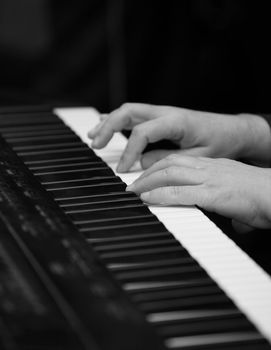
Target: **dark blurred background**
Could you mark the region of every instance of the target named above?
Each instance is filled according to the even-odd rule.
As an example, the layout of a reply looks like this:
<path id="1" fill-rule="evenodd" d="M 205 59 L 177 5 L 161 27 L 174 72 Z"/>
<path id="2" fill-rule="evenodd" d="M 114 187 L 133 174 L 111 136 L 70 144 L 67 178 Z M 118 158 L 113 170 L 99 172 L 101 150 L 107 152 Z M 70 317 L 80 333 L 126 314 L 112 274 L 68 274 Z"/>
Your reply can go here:
<path id="1" fill-rule="evenodd" d="M 68 1 L 45 0 L 0 0 L 0 105 L 31 104 L 45 104 L 62 105 L 71 104 L 92 105 L 104 113 L 127 101 L 174 105 L 197 109 L 224 112 L 270 112 L 271 57 L 269 52 L 270 40 L 270 1 L 211 0 L 85 0 Z"/>
<path id="2" fill-rule="evenodd" d="M 233 113 L 243 112 L 258 113 L 271 113 L 270 87 L 271 83 L 270 24 L 270 0 L 86 0 L 0 0 L 0 106 L 15 105 L 49 104 L 54 106 L 73 105 L 92 105 L 102 112 L 107 112 L 127 101 L 172 105 L 202 110 Z M 228 220 L 220 226 L 238 244 L 271 272 L 270 259 L 270 233 L 252 233 L 248 235 L 235 235 Z M 219 225 L 222 219 L 214 219 Z"/>

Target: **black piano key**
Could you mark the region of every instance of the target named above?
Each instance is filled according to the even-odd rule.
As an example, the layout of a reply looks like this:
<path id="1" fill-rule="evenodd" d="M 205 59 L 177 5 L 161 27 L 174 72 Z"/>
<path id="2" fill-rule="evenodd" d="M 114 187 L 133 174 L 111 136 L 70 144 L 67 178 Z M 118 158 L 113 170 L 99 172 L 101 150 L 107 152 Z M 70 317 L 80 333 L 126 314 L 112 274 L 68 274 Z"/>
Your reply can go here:
<path id="1" fill-rule="evenodd" d="M 84 202 L 72 204 L 60 204 L 60 207 L 67 213 L 68 213 L 75 210 L 81 210 L 95 208 L 101 208 L 111 206 L 109 207 L 117 206 L 125 204 L 129 205 L 142 203 L 142 201 L 137 197 L 125 197 L 123 198 L 113 199 L 109 201 L 107 200 L 103 200 L 91 201 L 91 197 L 88 202 Z"/>
<path id="2" fill-rule="evenodd" d="M 127 223 L 133 224 L 134 225 L 138 223 L 138 222 L 142 223 L 143 222 L 152 222 L 155 218 L 152 214 L 148 213 L 146 214 L 137 215 L 133 215 L 129 216 L 125 215 L 119 217 L 101 218 L 96 219 L 89 217 L 88 219 L 84 220 L 73 220 L 73 223 L 79 228 L 79 232 L 82 228 L 91 227 L 103 227 L 106 225 L 110 226 L 115 224 L 117 225 L 121 225 Z"/>
<path id="3" fill-rule="evenodd" d="M 0 123 L 0 132 L 1 132 L 3 136 L 12 134 L 13 136 L 20 135 L 24 135 L 24 133 L 29 133 L 33 132 L 35 134 L 44 131 L 60 132 L 70 130 L 61 123 L 56 123 L 58 124 L 52 123 L 54 124 L 49 124 L 45 126 L 41 124 L 29 125 L 25 126 L 17 125 L 16 124 L 12 126 L 2 126 Z"/>
<path id="4" fill-rule="evenodd" d="M 180 311 L 181 310 L 166 311 L 150 313 L 146 315 L 147 320 L 157 329 L 160 327 L 166 326 L 172 324 L 179 324 L 183 322 L 203 321 L 207 320 L 222 319 L 236 317 L 244 317 L 239 309 L 233 306 L 233 308 L 225 309 L 218 308 L 210 310 L 212 309 L 193 310 L 195 309 Z M 203 285 L 202 281 L 189 281 L 190 285 L 195 284 Z M 210 283 L 214 283 L 211 279 L 205 280 L 206 286 L 210 280 Z M 179 284 L 186 285 L 183 283 L 179 282 Z"/>
<path id="5" fill-rule="evenodd" d="M 117 183 L 115 180 L 108 183 L 105 181 L 102 182 L 98 185 L 89 185 L 85 186 L 67 187 L 60 189 L 56 189 L 50 190 L 50 192 L 54 197 L 54 198 L 58 200 L 63 198 L 79 196 L 85 194 L 83 195 L 105 194 L 109 194 L 113 192 L 125 191 L 126 187 L 126 185 L 122 182 Z"/>
<path id="6" fill-rule="evenodd" d="M 172 299 L 186 297 L 191 296 L 212 295 L 220 293 L 223 293 L 216 284 L 208 285 L 198 286 L 200 285 L 192 286 L 164 286 L 163 288 L 151 289 L 152 290 L 142 292 L 138 291 L 134 294 L 130 294 L 132 299 L 136 302 L 153 301 Z"/>
<path id="7" fill-rule="evenodd" d="M 161 232 L 163 231 L 159 232 L 144 233 L 136 234 L 130 234 L 128 231 L 126 235 L 114 235 L 116 236 L 110 235 L 107 237 L 101 236 L 103 237 L 87 238 L 87 239 L 92 245 L 99 244 L 110 244 L 118 242 L 120 243 L 123 242 L 136 242 L 141 240 L 144 239 L 144 241 L 150 241 L 154 239 L 167 238 L 171 237 L 169 233 L 167 231 Z M 136 264 L 131 264 L 132 267 Z"/>
<path id="8" fill-rule="evenodd" d="M 7 117 L 10 115 L 18 114 L 23 115 L 27 113 L 51 113 L 52 115 L 52 106 L 50 105 L 39 104 L 37 105 L 19 105 L 5 106 L 1 106 L 0 109 L 0 115 L 4 115 Z"/>
<path id="9" fill-rule="evenodd" d="M 135 225 L 134 223 L 128 223 L 118 224 L 114 223 L 110 225 L 104 225 L 96 228 L 91 226 L 83 227 L 79 228 L 79 231 L 83 233 L 85 237 L 91 241 L 97 239 L 104 239 L 110 238 L 114 239 L 115 237 L 123 240 L 127 237 L 132 237 L 135 235 L 139 235 L 156 234 L 162 232 L 167 232 L 165 228 L 161 222 L 152 220 L 154 221 L 148 222 L 139 222 Z"/>
<path id="10" fill-rule="evenodd" d="M 122 211 L 122 209 L 127 209 L 140 208 L 142 207 L 147 208 L 147 206 L 139 200 L 138 201 L 128 202 L 129 203 L 120 202 L 116 202 L 104 204 L 97 203 L 84 205 L 83 207 L 77 207 L 72 209 L 70 208 L 63 208 L 64 212 L 69 215 L 72 215 L 88 213 L 99 211 L 103 211 L 118 210 Z"/>
<path id="11" fill-rule="evenodd" d="M 19 154 L 23 152 L 37 152 L 42 151 L 42 152 L 54 150 L 58 149 L 59 151 L 60 149 L 63 151 L 72 147 L 80 147 L 82 146 L 81 141 L 70 142 L 61 141 L 63 142 L 57 143 L 50 143 L 38 145 L 32 144 L 34 145 L 18 146 L 14 145 L 12 148 Z"/>
<path id="12" fill-rule="evenodd" d="M 241 350 L 246 349 L 257 350 L 262 349 L 262 346 L 266 346 L 266 342 L 263 338 L 258 332 L 248 331 L 244 331 L 242 332 L 235 332 L 221 333 L 201 335 L 197 335 L 182 337 L 176 337 L 167 339 L 165 343 L 168 349 L 183 350 L 229 350 L 236 349 Z M 270 350 L 270 344 L 269 347 Z"/>
<path id="13" fill-rule="evenodd" d="M 145 282 L 139 282 L 127 283 L 123 285 L 123 287 L 129 295 L 133 298 L 133 296 L 140 295 L 147 293 L 157 292 L 169 289 L 169 288 L 174 289 L 174 288 L 178 289 L 193 288 L 212 287 L 217 286 L 211 278 L 207 274 L 204 278 L 187 280 L 187 281 L 174 280 L 170 281 L 163 281 L 155 282 L 151 281 Z M 153 322 L 163 322 L 166 317 L 160 318 L 155 318 L 152 314 L 153 317 L 148 321 Z M 171 321 L 173 316 L 170 312 L 171 319 Z M 167 323 L 170 320 L 166 319 Z"/>
<path id="14" fill-rule="evenodd" d="M 226 333 L 230 332 L 251 331 L 256 331 L 253 325 L 244 317 L 241 315 L 237 317 L 228 318 L 230 317 L 200 320 L 190 320 L 185 322 L 181 322 L 177 324 L 173 324 L 165 325 L 160 328 L 156 328 L 159 334 L 164 337 L 188 336 L 204 334 Z"/>
<path id="15" fill-rule="evenodd" d="M 77 163 L 73 164 L 69 162 L 68 164 L 62 163 L 58 165 L 54 165 L 54 164 L 48 166 L 47 164 L 44 166 L 32 169 L 33 173 L 37 176 L 48 176 L 56 174 L 67 174 L 75 172 L 75 173 L 78 172 L 83 171 L 81 172 L 87 171 L 96 170 L 100 168 L 105 169 L 109 169 L 111 170 L 101 159 L 93 157 L 88 161 L 86 162 L 80 162 L 83 164 Z M 96 175 L 99 176 L 99 174 Z"/>
<path id="16" fill-rule="evenodd" d="M 171 280 L 200 278 L 204 275 L 205 271 L 198 265 L 194 264 L 195 265 L 185 266 L 162 267 L 155 269 L 144 269 L 137 271 L 132 271 L 117 273 L 114 274 L 117 279 L 125 283 L 130 282 L 141 281 L 158 281 L 167 280 L 165 281 Z"/>
<path id="17" fill-rule="evenodd" d="M 155 246 L 151 248 L 148 246 L 141 249 L 142 253 L 140 255 L 140 249 L 127 251 L 123 254 L 114 252 L 110 253 L 99 253 L 100 256 L 104 261 L 109 270 L 113 266 L 112 273 L 116 267 L 125 271 L 125 266 L 132 264 L 138 264 L 142 263 L 142 265 L 154 262 L 154 263 L 162 259 L 166 261 L 177 259 L 185 259 L 189 257 L 188 253 L 185 249 L 181 249 L 176 245 L 167 245 L 164 247 Z M 157 285 L 156 282 L 158 282 L 164 285 L 163 279 L 148 279 L 144 278 L 144 272 L 141 276 L 137 269 L 137 280 L 129 281 L 125 280 L 122 285 L 126 288 L 130 289 L 136 293 L 140 292 L 137 290 L 142 290 L 146 289 L 153 290 L 160 287 L 160 284 Z M 176 281 L 178 285 L 178 279 L 174 278 L 174 286 Z M 139 284 L 144 281 L 143 285 Z M 148 268 L 141 268 L 144 270 Z M 166 284 L 167 288 L 170 286 Z M 151 271 L 147 273 L 151 274 Z M 133 274 L 128 274 L 131 276 Z M 169 280 L 167 277 L 167 281 Z"/>
<path id="18" fill-rule="evenodd" d="M 145 313 L 150 313 L 166 311 L 187 310 L 210 310 L 219 308 L 220 309 L 231 309 L 235 307 L 230 299 L 226 295 L 222 294 L 221 295 L 217 295 L 194 297 L 181 298 L 172 300 L 154 301 L 138 303 L 138 307 Z M 192 275 L 186 274 L 185 273 L 183 277 L 179 275 L 179 279 L 189 280 L 191 278 L 196 277 L 196 272 Z M 199 278 L 201 276 L 199 272 L 198 274 Z"/>
<path id="19" fill-rule="evenodd" d="M 61 189 L 66 188 L 80 187 L 90 185 L 99 185 L 100 183 L 107 182 L 112 182 L 119 183 L 115 176 L 111 176 L 113 175 L 105 169 L 100 168 L 103 175 L 101 176 L 92 176 L 84 178 L 73 179 L 67 180 L 63 180 L 59 179 L 58 181 L 48 181 L 41 182 L 45 189 L 49 191 Z"/>
<path id="20" fill-rule="evenodd" d="M 141 261 L 137 262 L 127 263 L 125 261 L 118 264 L 116 263 L 111 264 L 107 264 L 107 266 L 111 271 L 116 272 L 135 271 L 139 269 L 149 268 L 153 268 L 169 266 L 183 265 L 195 263 L 194 259 L 188 254 L 187 254 L 186 258 L 185 256 L 181 258 L 169 258 L 161 259 L 150 261 Z M 159 239 L 161 237 L 159 236 L 154 236 Z"/>
<path id="21" fill-rule="evenodd" d="M 109 176 L 113 178 L 120 183 L 120 179 L 115 176 L 111 169 L 106 168 L 103 163 L 98 164 L 90 164 L 87 166 L 75 168 L 67 168 L 67 170 L 61 170 L 48 172 L 35 172 L 35 175 L 39 177 L 40 182 L 44 185 L 52 183 L 52 186 L 54 186 L 54 182 L 56 182 L 56 186 L 60 187 L 64 187 L 66 181 L 76 180 L 81 179 L 90 179 L 94 177 L 98 178 L 101 177 L 105 177 Z M 61 182 L 63 182 L 63 186 L 61 186 Z"/>
<path id="22" fill-rule="evenodd" d="M 166 246 L 178 243 L 172 236 L 167 236 L 164 238 L 153 236 L 152 236 L 150 240 L 140 239 L 135 241 L 121 242 L 114 242 L 103 244 L 105 243 L 92 244 L 96 251 L 102 252 L 113 251 L 126 251 L 130 249 L 138 248 L 143 247 L 143 248 L 147 247 L 156 246 Z"/>
<path id="23" fill-rule="evenodd" d="M 143 292 L 138 290 L 131 294 L 131 298 L 136 302 L 154 301 L 158 301 L 179 298 L 185 298 L 191 296 L 214 295 L 224 293 L 216 284 L 196 285 L 190 284 L 192 285 L 176 285 L 170 286 L 164 285 L 163 288 L 159 287 L 155 288 L 151 288 L 151 289 Z"/>
<path id="24" fill-rule="evenodd" d="M 55 199 L 61 207 L 68 205 L 73 205 L 92 202 L 91 203 L 103 201 L 109 201 L 107 202 L 118 200 L 127 200 L 131 198 L 132 199 L 138 199 L 138 196 L 134 195 L 136 194 L 132 192 L 123 191 L 125 192 L 122 191 L 118 192 L 114 192 L 109 194 L 91 195 L 84 195 L 80 196 L 70 197 L 59 199 Z"/>
<path id="25" fill-rule="evenodd" d="M 70 148 L 61 149 L 55 148 L 57 149 L 44 150 L 30 151 L 32 150 L 26 151 L 18 151 L 17 154 L 19 156 L 25 161 L 34 160 L 42 160 L 46 159 L 50 160 L 61 157 L 62 158 L 74 156 L 89 155 L 95 156 L 94 152 L 89 148 L 85 145 L 80 144 L 80 145 L 71 146 Z"/>
<path id="26" fill-rule="evenodd" d="M 50 144 L 56 144 L 66 142 L 76 142 L 80 141 L 79 137 L 78 137 L 73 134 L 56 134 L 58 135 L 51 134 L 53 135 L 39 136 L 18 137 L 12 138 L 6 138 L 7 141 L 12 147 L 17 146 L 24 146 L 45 145 L 49 143 Z"/>
<path id="27" fill-rule="evenodd" d="M 39 170 L 46 169 L 47 165 L 50 168 L 56 167 L 60 168 L 67 165 L 72 164 L 76 165 L 75 164 L 83 162 L 87 162 L 89 164 L 101 163 L 102 161 L 100 158 L 95 155 L 88 154 L 80 156 L 74 156 L 72 157 L 68 154 L 66 158 L 62 158 L 48 159 L 42 160 L 26 161 L 24 162 L 33 173 L 35 169 L 36 170 Z"/>
<path id="28" fill-rule="evenodd" d="M 113 207 L 105 209 L 96 209 L 68 214 L 68 215 L 72 220 L 75 224 L 79 224 L 87 220 L 104 220 L 102 221 L 113 219 L 115 220 L 119 218 L 122 219 L 128 217 L 138 216 L 140 215 L 149 214 L 148 209 L 146 205 L 142 203 L 138 204 L 123 206 Z"/>
<path id="29" fill-rule="evenodd" d="M 12 142 L 13 138 L 15 140 L 19 138 L 38 137 L 43 136 L 60 135 L 73 135 L 74 137 L 74 133 L 68 128 L 64 127 L 56 127 L 52 126 L 48 129 L 48 125 L 44 131 L 44 127 L 36 127 L 24 128 L 24 130 L 21 130 L 21 128 L 17 128 L 11 131 L 5 131 L 0 133 L 5 137 L 5 138 L 8 142 Z M 0 129 L 1 131 L 1 126 Z"/>
<path id="30" fill-rule="evenodd" d="M 83 160 L 78 157 L 79 159 L 74 158 L 74 161 L 71 157 L 69 160 L 65 161 L 66 160 L 61 160 L 56 163 L 55 161 L 49 162 L 51 163 L 47 162 L 46 164 L 41 163 L 30 165 L 29 168 L 34 174 L 38 172 L 55 171 L 57 171 L 63 169 L 71 169 L 83 166 L 92 165 L 99 165 L 102 163 L 105 167 L 105 164 L 101 159 L 97 157 L 97 159 L 93 158 L 86 159 L 88 158 L 83 156 Z"/>
<path id="31" fill-rule="evenodd" d="M 117 252 L 112 252 L 100 253 L 100 257 L 106 261 L 106 263 L 111 263 L 122 260 L 121 261 L 130 262 L 137 261 L 143 258 L 148 261 L 165 257 L 172 258 L 182 256 L 185 254 L 185 250 L 176 243 L 174 244 L 161 247 L 144 248 L 125 251 Z"/>

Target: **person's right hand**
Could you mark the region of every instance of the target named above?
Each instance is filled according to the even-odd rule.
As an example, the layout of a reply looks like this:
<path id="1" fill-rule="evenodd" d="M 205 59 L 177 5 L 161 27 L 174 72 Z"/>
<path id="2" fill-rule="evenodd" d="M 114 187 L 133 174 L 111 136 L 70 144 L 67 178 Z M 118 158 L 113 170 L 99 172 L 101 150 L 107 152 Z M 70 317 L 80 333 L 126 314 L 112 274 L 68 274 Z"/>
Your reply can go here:
<path id="1" fill-rule="evenodd" d="M 143 201 L 151 205 L 196 205 L 210 212 L 214 212 L 218 214 L 232 219 L 235 229 L 240 232 L 248 231 L 254 228 L 267 229 L 271 229 L 271 169 L 262 168 L 249 165 L 233 160 L 220 158 L 214 159 L 203 157 L 188 157 L 177 155 L 170 155 L 154 164 L 148 169 L 138 178 L 125 189 L 137 193 Z"/>
<path id="2" fill-rule="evenodd" d="M 121 172 L 128 171 L 136 160 L 140 160 L 143 168 L 147 168 L 157 161 L 172 153 L 191 156 L 218 157 L 248 160 L 259 165 L 265 165 L 270 161 L 271 139 L 270 129 L 266 121 L 261 117 L 254 115 L 228 115 L 203 112 L 174 107 L 127 103 L 108 115 L 102 115 L 100 123 L 87 134 L 93 139 L 92 148 L 103 148 L 110 140 L 115 132 L 125 130 L 132 130 L 129 140 L 120 160 L 117 170 Z M 156 150 L 141 154 L 147 145 L 163 139 L 171 140 L 178 146 L 179 150 Z"/>

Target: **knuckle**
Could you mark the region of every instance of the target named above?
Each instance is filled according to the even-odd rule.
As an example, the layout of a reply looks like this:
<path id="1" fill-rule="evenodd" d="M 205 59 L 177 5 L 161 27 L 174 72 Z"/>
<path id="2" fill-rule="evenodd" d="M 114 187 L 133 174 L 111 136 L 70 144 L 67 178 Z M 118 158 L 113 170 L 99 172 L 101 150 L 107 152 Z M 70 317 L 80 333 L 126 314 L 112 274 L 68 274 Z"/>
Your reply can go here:
<path id="1" fill-rule="evenodd" d="M 128 103 L 124 103 L 119 107 L 111 112 L 105 120 L 105 122 L 112 122 L 113 119 L 114 121 L 120 118 L 125 118 L 130 115 L 130 108 Z"/>
<path id="2" fill-rule="evenodd" d="M 163 171 L 163 177 L 168 178 L 170 174 L 169 175 L 169 170 L 170 169 L 167 168 L 163 169 L 162 173 Z"/>
<path id="3" fill-rule="evenodd" d="M 131 103 L 125 102 L 127 103 L 123 103 L 119 108 L 119 110 L 123 111 L 124 112 L 129 112 L 131 108 Z"/>
<path id="4" fill-rule="evenodd" d="M 144 130 L 141 125 L 136 125 L 133 129 L 131 135 L 133 137 L 137 138 L 142 137 L 140 138 L 144 137 Z"/>
<path id="5" fill-rule="evenodd" d="M 178 156 L 177 154 L 169 154 L 171 155 L 167 155 L 165 158 L 166 163 L 168 166 L 172 166 L 171 165 L 176 163 Z"/>
<path id="6" fill-rule="evenodd" d="M 178 168 L 174 166 L 171 166 L 167 167 L 163 169 L 163 173 L 165 177 L 171 177 L 177 174 L 178 170 Z"/>
<path id="7" fill-rule="evenodd" d="M 171 195 L 174 197 L 179 197 L 181 193 L 181 187 L 179 186 L 171 186 L 169 190 Z"/>
<path id="8" fill-rule="evenodd" d="M 177 159 L 178 158 L 178 154 L 174 153 L 169 155 L 165 158 L 169 161 L 173 161 Z"/>
<path id="9" fill-rule="evenodd" d="M 172 167 L 168 167 L 170 168 L 164 168 L 162 171 L 162 177 L 164 178 L 165 186 L 171 186 L 172 184 L 173 178 L 175 173 L 175 169 Z"/>

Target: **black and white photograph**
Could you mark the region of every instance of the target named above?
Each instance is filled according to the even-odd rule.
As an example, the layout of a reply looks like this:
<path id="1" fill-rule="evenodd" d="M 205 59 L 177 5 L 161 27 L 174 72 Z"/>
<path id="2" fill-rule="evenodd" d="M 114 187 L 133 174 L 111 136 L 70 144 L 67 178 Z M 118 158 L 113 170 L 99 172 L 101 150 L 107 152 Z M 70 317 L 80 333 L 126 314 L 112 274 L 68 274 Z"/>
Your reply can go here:
<path id="1" fill-rule="evenodd" d="M 271 350 L 271 6 L 269 0 L 69 0 L 0 0 L 0 350 Z"/>

